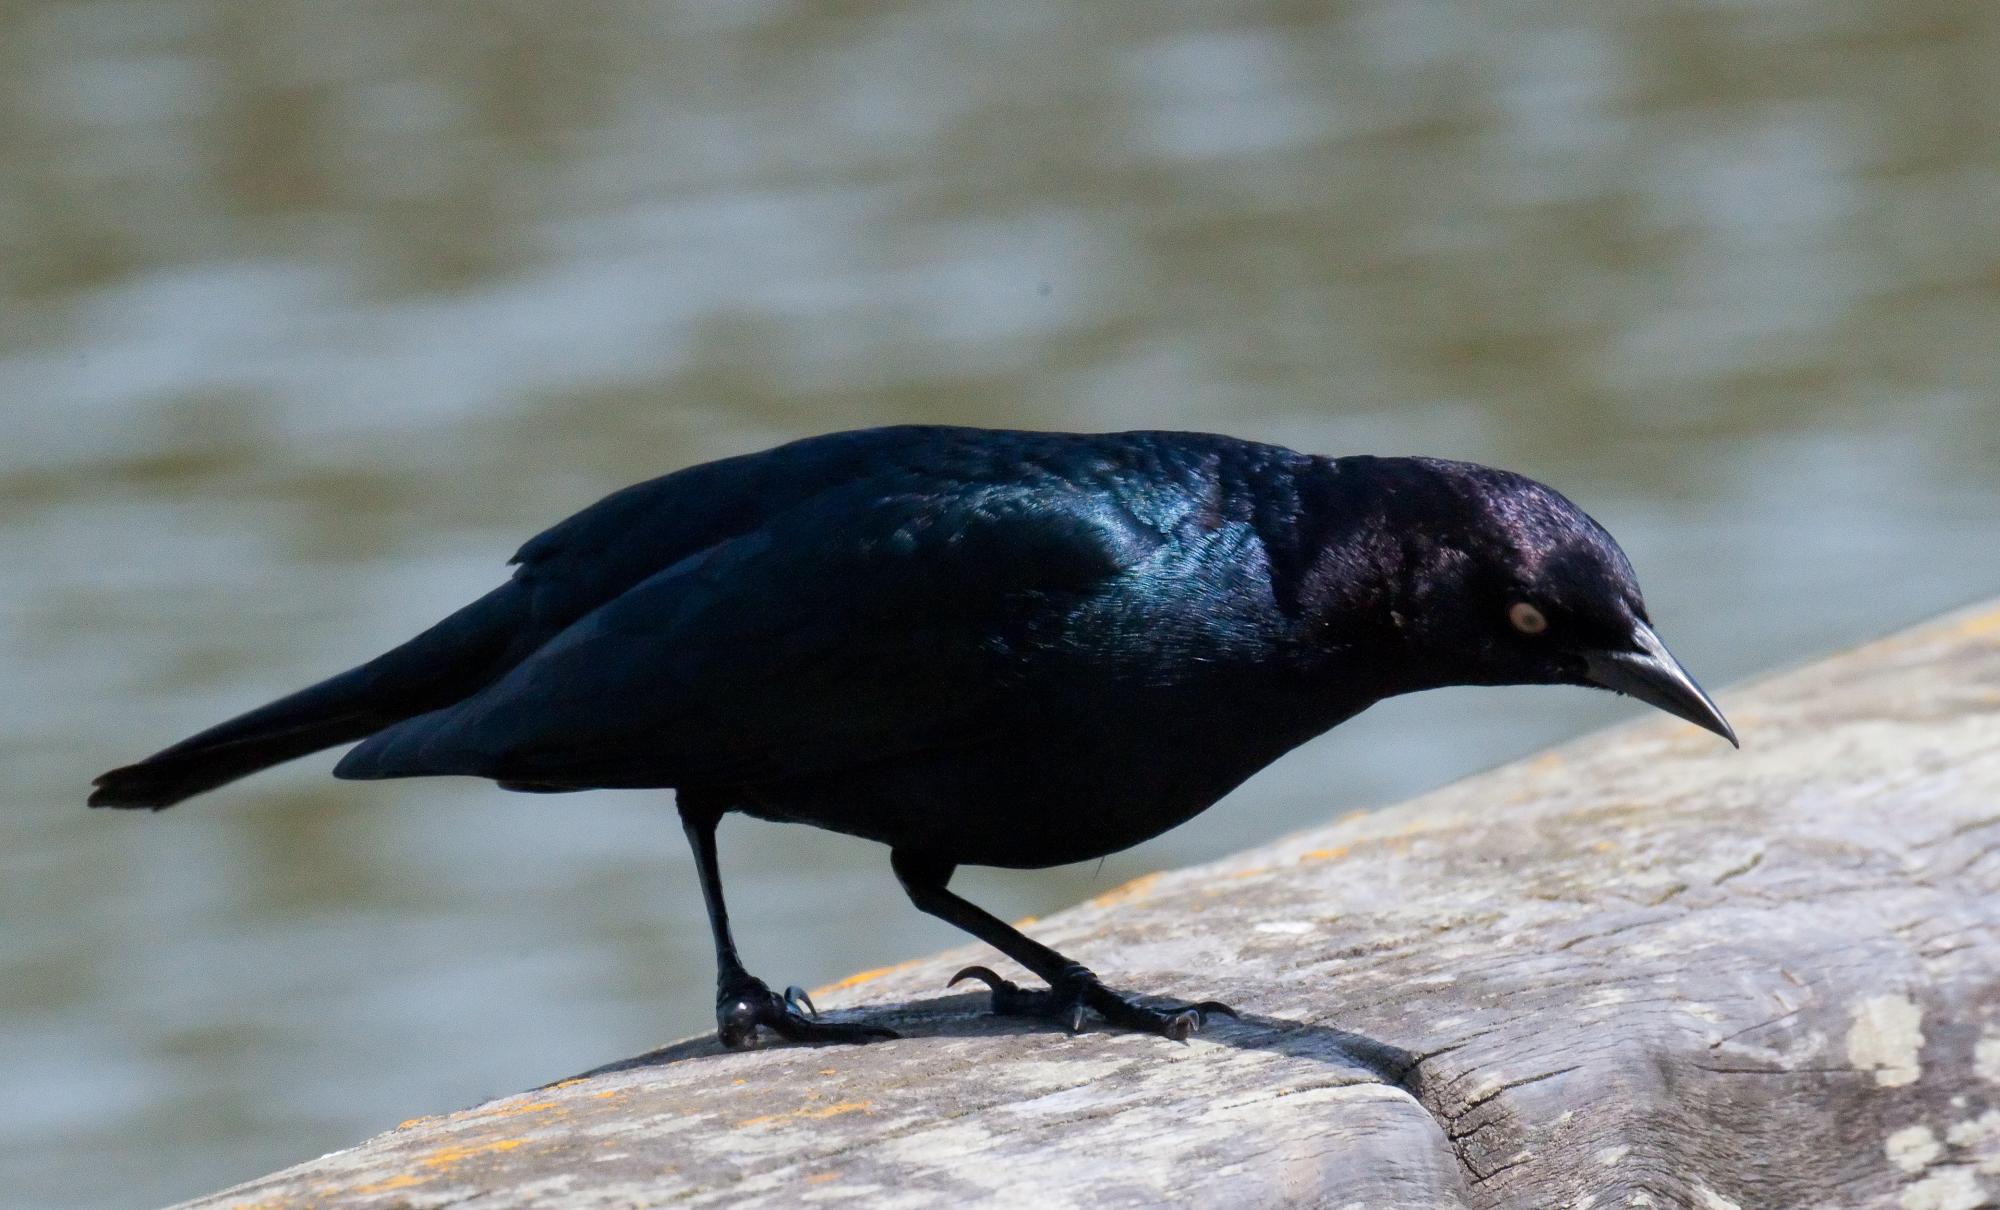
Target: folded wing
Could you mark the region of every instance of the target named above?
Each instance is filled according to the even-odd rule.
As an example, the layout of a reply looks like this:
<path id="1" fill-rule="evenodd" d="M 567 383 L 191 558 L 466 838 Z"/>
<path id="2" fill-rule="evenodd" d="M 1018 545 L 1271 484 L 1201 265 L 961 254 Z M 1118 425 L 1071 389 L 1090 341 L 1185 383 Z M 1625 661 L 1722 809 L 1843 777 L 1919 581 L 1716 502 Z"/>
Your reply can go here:
<path id="1" fill-rule="evenodd" d="M 865 764 L 920 750 L 975 742 L 1019 703 L 1018 677 L 1030 650 L 1059 640 L 1064 619 L 1079 601 L 1151 556 L 1165 540 L 1104 494 L 975 484 L 902 491 L 869 480 L 823 494 L 757 528 L 684 558 L 583 616 L 491 685 L 458 704 L 396 724 L 358 746 L 335 771 L 356 778 L 465 773 L 538 788 L 744 784 Z"/>

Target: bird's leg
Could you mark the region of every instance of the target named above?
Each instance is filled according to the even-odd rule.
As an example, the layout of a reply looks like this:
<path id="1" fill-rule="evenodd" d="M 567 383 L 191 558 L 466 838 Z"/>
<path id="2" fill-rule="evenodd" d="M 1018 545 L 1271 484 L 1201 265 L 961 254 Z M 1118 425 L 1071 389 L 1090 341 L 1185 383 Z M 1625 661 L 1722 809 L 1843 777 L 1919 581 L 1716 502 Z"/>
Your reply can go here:
<path id="1" fill-rule="evenodd" d="M 719 815 L 682 807 L 683 826 L 693 850 L 716 950 L 718 988 L 716 1006 L 719 1039 L 728 1049 L 747 1049 L 755 1045 L 757 1027 L 763 1025 L 787 1040 L 798 1042 L 866 1042 L 899 1036 L 882 1027 L 821 1022 L 807 994 L 795 985 L 779 995 L 745 969 L 737 954 L 730 930 L 721 886 L 715 839 Z"/>
<path id="2" fill-rule="evenodd" d="M 982 966 L 967 967 L 950 982 L 970 977 L 985 981 L 992 989 L 992 1008 L 998 1014 L 1043 1017 L 1061 1021 L 1072 1033 L 1081 1031 L 1086 1010 L 1096 1013 L 1111 1025 L 1184 1040 L 1212 1014 L 1237 1015 L 1227 1006 L 1215 1001 L 1170 1004 L 1162 1008 L 1147 1007 L 1104 986 L 1092 971 L 1037 942 L 946 888 L 956 866 L 902 850 L 892 851 L 892 867 L 916 908 L 959 927 L 998 949 L 1047 982 L 1048 989 L 1022 989 Z"/>

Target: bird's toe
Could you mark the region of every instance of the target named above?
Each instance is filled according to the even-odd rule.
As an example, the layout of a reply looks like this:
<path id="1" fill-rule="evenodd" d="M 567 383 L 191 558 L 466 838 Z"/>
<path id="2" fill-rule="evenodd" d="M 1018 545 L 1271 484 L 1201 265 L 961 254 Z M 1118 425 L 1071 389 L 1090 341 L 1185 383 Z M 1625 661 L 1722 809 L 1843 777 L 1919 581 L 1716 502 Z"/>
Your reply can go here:
<path id="1" fill-rule="evenodd" d="M 1072 967 L 1049 989 L 1024 989 L 983 966 L 970 966 L 956 973 L 948 987 L 968 978 L 984 982 L 992 989 L 991 1009 L 996 1015 L 1032 1017 L 1053 1021 L 1073 1034 L 1082 1032 L 1088 1014 L 1093 1013 L 1113 1027 L 1158 1034 L 1181 1042 L 1203 1027 L 1211 1015 L 1238 1016 L 1228 1005 L 1213 1000 L 1153 1008 L 1106 987 L 1092 973 L 1081 967 Z"/>

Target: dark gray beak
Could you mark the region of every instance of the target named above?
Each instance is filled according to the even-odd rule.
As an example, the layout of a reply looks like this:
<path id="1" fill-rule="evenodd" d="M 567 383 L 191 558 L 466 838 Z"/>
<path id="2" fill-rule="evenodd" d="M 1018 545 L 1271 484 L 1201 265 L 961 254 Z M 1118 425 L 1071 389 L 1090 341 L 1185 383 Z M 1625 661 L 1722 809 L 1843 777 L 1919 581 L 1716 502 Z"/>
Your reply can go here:
<path id="1" fill-rule="evenodd" d="M 1740 748 L 1732 728 L 1717 707 L 1644 622 L 1634 622 L 1631 650 L 1604 650 L 1585 653 L 1587 676 L 1593 683 L 1647 703 L 1723 737 Z"/>

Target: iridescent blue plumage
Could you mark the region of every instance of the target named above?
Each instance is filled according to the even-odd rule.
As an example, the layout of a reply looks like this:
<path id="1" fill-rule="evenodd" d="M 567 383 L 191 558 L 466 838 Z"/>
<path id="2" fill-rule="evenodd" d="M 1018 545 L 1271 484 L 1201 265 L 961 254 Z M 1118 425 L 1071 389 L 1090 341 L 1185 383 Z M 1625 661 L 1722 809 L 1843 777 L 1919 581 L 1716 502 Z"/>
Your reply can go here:
<path id="1" fill-rule="evenodd" d="M 398 650 L 101 778 L 93 805 L 160 807 L 303 752 L 361 738 L 335 771 L 349 779 L 464 774 L 541 792 L 607 787 L 674 787 L 720 923 L 712 856 L 714 820 L 733 810 L 881 840 L 918 905 L 991 940 L 1057 986 L 1051 994 L 999 990 L 995 1003 L 1066 1013 L 1085 1005 L 1115 1021 L 1185 1033 L 1201 1016 L 1141 1010 L 944 889 L 958 863 L 1035 867 L 1112 853 L 1185 821 L 1294 746 L 1390 695 L 1452 683 L 1566 682 L 1617 687 L 1727 735 L 1726 723 L 1653 638 L 1630 566 L 1606 531 L 1551 489 L 1504 471 L 1432 459 L 1324 458 L 1213 435 L 1151 432 L 1081 435 L 910 426 L 829 435 L 677 472 L 618 492 L 525 544 L 513 579 Z M 742 971 L 720 922 L 724 1036 L 745 1040 L 759 1023 L 796 1037 L 855 1037 L 807 1022 Z"/>

